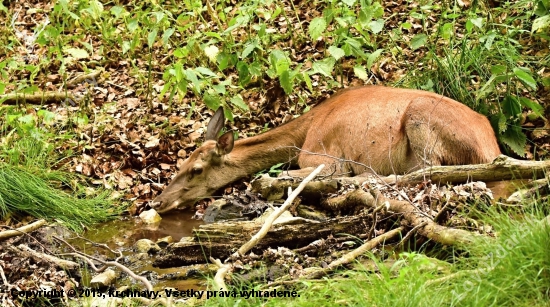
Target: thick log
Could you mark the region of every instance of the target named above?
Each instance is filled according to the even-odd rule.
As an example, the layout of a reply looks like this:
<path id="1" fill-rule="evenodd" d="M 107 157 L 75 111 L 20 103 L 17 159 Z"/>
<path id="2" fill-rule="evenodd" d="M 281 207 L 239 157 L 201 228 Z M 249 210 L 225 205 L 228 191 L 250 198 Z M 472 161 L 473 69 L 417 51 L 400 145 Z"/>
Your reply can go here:
<path id="1" fill-rule="evenodd" d="M 218 258 L 226 258 L 230 256 L 231 252 L 249 240 L 261 228 L 262 224 L 254 222 L 232 222 L 228 223 L 218 223 L 202 225 L 195 230 L 192 238 L 184 238 L 179 242 L 170 245 L 157 256 L 153 264 L 156 267 L 164 268 L 208 262 L 209 257 Z M 367 214 L 334 218 L 321 223 L 316 221 L 301 219 L 292 219 L 293 223 L 299 222 L 301 224 L 284 224 L 276 223 L 262 240 L 251 250 L 255 253 L 261 254 L 265 248 L 283 246 L 294 248 L 304 246 L 320 238 L 342 234 L 358 235 L 367 232 L 372 222 Z"/>

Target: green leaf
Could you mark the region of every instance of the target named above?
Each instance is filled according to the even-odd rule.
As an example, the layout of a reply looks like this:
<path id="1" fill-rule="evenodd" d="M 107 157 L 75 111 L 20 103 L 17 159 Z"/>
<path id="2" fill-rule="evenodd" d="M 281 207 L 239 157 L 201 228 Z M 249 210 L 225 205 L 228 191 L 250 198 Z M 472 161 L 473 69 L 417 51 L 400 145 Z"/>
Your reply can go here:
<path id="1" fill-rule="evenodd" d="M 321 37 L 321 36 L 325 30 L 327 25 L 325 19 L 321 17 L 317 17 L 312 20 L 309 25 L 309 34 L 313 41 L 314 41 Z"/>
<path id="2" fill-rule="evenodd" d="M 162 37 L 162 41 L 164 45 L 167 45 L 168 43 L 169 38 L 172 36 L 175 31 L 175 29 L 173 28 L 169 28 L 165 30 Z"/>
<path id="3" fill-rule="evenodd" d="M 518 117 L 522 110 L 521 111 L 521 106 L 519 101 L 516 96 L 507 95 L 502 102 L 502 106 L 503 112 L 506 115 L 510 117 Z"/>
<path id="4" fill-rule="evenodd" d="M 0 83 L 0 95 L 4 94 L 5 89 L 6 85 L 5 83 L 1 82 Z"/>
<path id="5" fill-rule="evenodd" d="M 224 112 L 225 118 L 226 118 L 231 122 L 233 122 L 234 118 L 232 113 L 230 109 L 228 108 L 224 108 Z"/>
<path id="6" fill-rule="evenodd" d="M 507 121 L 506 116 L 502 113 L 498 113 L 496 120 L 497 130 L 499 134 L 502 134 L 507 128 Z"/>
<path id="7" fill-rule="evenodd" d="M 237 107 L 244 111 L 248 111 L 249 109 L 248 105 L 245 103 L 241 95 L 237 94 L 230 99 L 230 102 Z"/>
<path id="8" fill-rule="evenodd" d="M 255 76 L 261 76 L 262 74 L 262 68 L 261 64 L 257 62 L 254 62 L 250 64 L 248 68 L 249 68 L 250 75 L 251 74 Z"/>
<path id="9" fill-rule="evenodd" d="M 537 89 L 536 81 L 534 79 L 530 73 L 530 72 L 525 69 L 522 69 L 517 67 L 513 69 L 514 74 L 527 86 L 535 90 Z"/>
<path id="10" fill-rule="evenodd" d="M 442 38 L 448 40 L 452 37 L 453 33 L 453 24 L 451 23 L 445 23 L 440 29 L 440 31 Z"/>
<path id="11" fill-rule="evenodd" d="M 381 3 L 377 2 L 374 2 L 370 7 L 369 9 L 372 10 L 373 18 L 382 18 L 384 14 L 384 9 Z"/>
<path id="12" fill-rule="evenodd" d="M 226 91 L 226 88 L 224 84 L 215 84 L 217 85 L 212 85 L 212 88 L 218 93 L 222 95 L 225 95 Z"/>
<path id="13" fill-rule="evenodd" d="M 384 26 L 384 20 L 382 19 L 377 19 L 370 22 L 369 23 L 369 27 L 374 34 L 378 34 L 379 33 L 383 30 Z"/>
<path id="14" fill-rule="evenodd" d="M 341 1 L 350 7 L 352 7 L 355 3 L 357 1 L 353 0 L 343 0 Z"/>
<path id="15" fill-rule="evenodd" d="M 538 31 L 538 30 L 550 27 L 550 14 L 535 19 L 533 22 L 531 31 L 534 32 Z"/>
<path id="16" fill-rule="evenodd" d="M 153 45 L 158 33 L 158 30 L 155 28 L 149 33 L 147 39 L 148 45 L 150 48 L 154 46 Z"/>
<path id="17" fill-rule="evenodd" d="M 218 96 L 217 95 L 205 94 L 203 98 L 205 105 L 212 110 L 216 110 L 220 107 L 221 103 L 221 102 Z"/>
<path id="18" fill-rule="evenodd" d="M 487 35 L 480 38 L 480 41 L 484 42 L 484 47 L 488 50 L 490 50 L 494 41 L 494 40 L 496 37 L 496 33 L 497 32 L 493 31 Z"/>
<path id="19" fill-rule="evenodd" d="M 185 48 L 179 48 L 175 49 L 173 54 L 178 58 L 186 58 L 188 55 L 188 50 Z"/>
<path id="20" fill-rule="evenodd" d="M 222 71 L 226 68 L 229 67 L 230 61 L 230 57 L 227 53 L 223 52 L 216 56 L 216 59 L 218 63 L 218 67 L 220 71 Z"/>
<path id="21" fill-rule="evenodd" d="M 87 11 L 94 20 L 96 20 L 100 18 L 104 8 L 102 3 L 96 0 L 94 0 L 89 2 L 90 4 L 90 6 L 84 11 Z"/>
<path id="22" fill-rule="evenodd" d="M 202 67 L 196 67 L 194 70 L 200 74 L 204 76 L 217 77 L 218 77 L 217 75 L 208 68 Z"/>
<path id="23" fill-rule="evenodd" d="M 119 18 L 125 11 L 124 7 L 120 6 L 113 6 L 110 10 L 111 14 L 117 18 Z"/>
<path id="24" fill-rule="evenodd" d="M 128 41 L 123 41 L 122 46 L 122 53 L 124 54 L 131 49 L 131 43 Z"/>
<path id="25" fill-rule="evenodd" d="M 258 45 L 257 41 L 253 41 L 246 44 L 244 49 L 243 50 L 241 54 L 241 59 L 248 57 L 248 56 Z"/>
<path id="26" fill-rule="evenodd" d="M 56 115 L 54 113 L 47 110 L 39 110 L 37 113 L 38 116 L 43 118 L 43 122 L 46 124 L 50 125 L 53 123 L 54 123 Z"/>
<path id="27" fill-rule="evenodd" d="M 196 73 L 191 69 L 186 69 L 183 72 L 187 80 L 190 81 L 196 94 L 200 92 L 200 82 L 197 77 Z"/>
<path id="28" fill-rule="evenodd" d="M 473 29 L 473 23 L 469 20 L 468 20 L 465 25 L 465 27 L 467 31 L 467 33 L 471 33 Z"/>
<path id="29" fill-rule="evenodd" d="M 473 18 L 469 20 L 470 22 L 478 28 L 481 29 L 483 26 L 483 18 L 481 17 L 477 18 Z"/>
<path id="30" fill-rule="evenodd" d="M 504 133 L 499 136 L 499 140 L 510 148 L 514 152 L 521 157 L 525 157 L 525 148 L 527 140 L 526 135 L 521 131 L 521 127 L 513 125 L 508 127 Z"/>
<path id="31" fill-rule="evenodd" d="M 88 58 L 89 56 L 88 52 L 86 50 L 77 48 L 68 48 L 64 49 L 64 51 L 69 54 L 73 57 L 77 59 L 81 59 Z"/>
<path id="32" fill-rule="evenodd" d="M 89 120 L 88 116 L 85 114 L 80 114 L 74 118 L 74 120 L 78 126 L 82 126 L 88 124 Z"/>
<path id="33" fill-rule="evenodd" d="M 239 84 L 244 87 L 245 86 L 251 81 L 251 77 L 249 71 L 248 66 L 245 62 L 241 61 L 240 60 L 237 64 L 237 70 L 239 78 Z"/>
<path id="34" fill-rule="evenodd" d="M 34 116 L 32 114 L 28 114 L 23 116 L 22 116 L 18 118 L 18 121 L 24 124 L 30 125 L 32 124 L 33 126 L 34 122 Z"/>
<path id="35" fill-rule="evenodd" d="M 335 62 L 334 58 L 330 57 L 313 63 L 312 67 L 313 71 L 313 73 L 320 73 L 325 76 L 328 77 L 332 78 L 332 73 L 334 68 Z"/>
<path id="36" fill-rule="evenodd" d="M 379 49 L 369 55 L 367 61 L 367 68 L 370 69 L 371 69 L 372 65 L 381 54 L 383 50 L 384 49 Z"/>
<path id="37" fill-rule="evenodd" d="M 161 23 L 161 21 L 165 18 L 166 14 L 164 12 L 160 11 L 155 11 L 151 12 L 151 15 L 154 16 L 154 20 L 157 25 Z"/>
<path id="38" fill-rule="evenodd" d="M 506 73 L 507 67 L 503 65 L 492 65 L 490 69 L 492 74 L 494 75 L 498 75 Z"/>
<path id="39" fill-rule="evenodd" d="M 362 80 L 367 81 L 368 79 L 368 74 L 365 68 L 361 66 L 355 66 L 354 69 L 354 74 L 359 78 Z"/>
<path id="40" fill-rule="evenodd" d="M 550 0 L 541 0 L 537 1 L 537 6 L 535 10 L 535 14 L 538 16 L 543 16 L 549 14 L 550 10 Z"/>
<path id="41" fill-rule="evenodd" d="M 279 76 L 285 71 L 289 70 L 290 68 L 290 61 L 284 52 L 278 49 L 273 49 L 270 55 L 270 61 L 277 75 Z"/>
<path id="42" fill-rule="evenodd" d="M 330 46 L 328 49 L 329 54 L 337 60 L 338 60 L 346 55 L 345 54 L 344 50 L 335 46 Z"/>
<path id="43" fill-rule="evenodd" d="M 544 109 L 541 105 L 536 102 L 524 97 L 520 97 L 519 100 L 520 104 L 528 108 L 538 117 L 543 117 L 543 113 Z"/>
<path id="44" fill-rule="evenodd" d="M 205 32 L 204 35 L 209 37 L 213 37 L 219 39 L 219 40 L 223 40 L 223 39 L 221 35 L 215 32 Z"/>
<path id="45" fill-rule="evenodd" d="M 361 10 L 359 14 L 359 21 L 362 27 L 368 27 L 368 23 L 372 20 L 372 12 L 369 10 Z"/>
<path id="46" fill-rule="evenodd" d="M 292 79 L 291 79 L 289 71 L 287 70 L 288 71 L 284 71 L 279 77 L 279 79 L 281 86 L 284 90 L 287 95 L 291 94 L 292 93 L 293 85 Z"/>
<path id="47" fill-rule="evenodd" d="M 135 33 L 133 32 L 139 28 L 139 23 L 138 19 L 131 19 L 126 25 L 127 28 L 130 33 Z"/>
<path id="48" fill-rule="evenodd" d="M 411 47 L 414 51 L 415 50 L 423 46 L 424 46 L 427 41 L 428 36 L 425 34 L 421 33 L 414 36 L 411 40 Z"/>
<path id="49" fill-rule="evenodd" d="M 434 84 L 432 79 L 430 77 L 426 82 L 426 83 L 420 86 L 420 88 L 426 91 L 433 91 L 433 88 Z"/>
<path id="50" fill-rule="evenodd" d="M 310 92 L 314 91 L 313 90 L 311 78 L 310 78 L 308 73 L 307 72 L 303 72 L 302 75 L 305 82 Z"/>

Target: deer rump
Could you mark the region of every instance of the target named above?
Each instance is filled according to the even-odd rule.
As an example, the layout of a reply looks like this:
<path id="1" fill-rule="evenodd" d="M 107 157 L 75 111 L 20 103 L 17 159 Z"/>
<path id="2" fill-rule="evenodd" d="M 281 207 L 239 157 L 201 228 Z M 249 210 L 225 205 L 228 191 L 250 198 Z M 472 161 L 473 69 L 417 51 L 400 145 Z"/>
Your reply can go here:
<path id="1" fill-rule="evenodd" d="M 440 95 L 424 91 L 373 86 L 364 86 L 344 90 L 326 100 L 303 115 L 279 127 L 250 138 L 234 141 L 232 131 L 216 138 L 224 123 L 223 110 L 219 109 L 208 124 L 206 137 L 207 141 L 194 151 L 182 165 L 178 174 L 163 192 L 154 200 L 153 205 L 161 213 L 177 207 L 186 207 L 201 198 L 208 197 L 229 183 L 279 163 L 293 161 L 301 168 L 315 167 L 322 163 L 333 166 L 329 170 L 339 176 L 352 176 L 367 172 L 375 172 L 381 175 L 402 174 L 433 165 L 454 165 L 488 163 L 501 154 L 494 132 L 487 118 L 456 101 Z"/>

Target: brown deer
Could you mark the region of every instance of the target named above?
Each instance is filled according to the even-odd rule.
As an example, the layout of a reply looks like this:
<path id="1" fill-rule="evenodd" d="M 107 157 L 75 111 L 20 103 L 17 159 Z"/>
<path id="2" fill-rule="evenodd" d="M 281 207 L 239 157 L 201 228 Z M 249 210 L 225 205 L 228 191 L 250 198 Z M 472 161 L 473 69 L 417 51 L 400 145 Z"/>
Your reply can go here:
<path id="1" fill-rule="evenodd" d="M 152 204 L 160 213 L 176 208 L 188 207 L 198 200 L 209 196 L 230 183 L 279 163 L 292 161 L 301 168 L 312 168 L 322 163 L 333 166 L 332 170 L 338 174 L 352 176 L 367 172 L 375 172 L 381 175 L 402 174 L 431 165 L 455 165 L 489 163 L 501 153 L 494 132 L 487 118 L 475 112 L 466 106 L 452 99 L 426 91 L 391 88 L 380 86 L 364 86 L 344 90 L 331 97 L 300 117 L 270 131 L 248 138 L 235 141 L 231 130 L 217 138 L 225 120 L 221 107 L 208 123 L 205 142 L 184 161 L 178 174 Z"/>

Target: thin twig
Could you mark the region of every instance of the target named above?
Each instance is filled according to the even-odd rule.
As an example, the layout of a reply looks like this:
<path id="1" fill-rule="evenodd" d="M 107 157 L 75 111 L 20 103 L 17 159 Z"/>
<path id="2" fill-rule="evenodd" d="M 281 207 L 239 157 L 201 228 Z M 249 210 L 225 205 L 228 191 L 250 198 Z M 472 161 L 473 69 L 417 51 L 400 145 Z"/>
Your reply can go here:
<path id="1" fill-rule="evenodd" d="M 71 245 L 62 239 L 54 235 L 53 238 L 62 242 L 75 252 L 73 253 L 64 254 L 78 257 L 84 260 L 97 272 L 103 268 L 97 269 L 91 260 L 94 260 L 104 265 L 104 267 L 109 266 L 114 266 L 120 269 L 126 273 L 135 280 L 141 281 L 144 284 L 148 291 L 153 291 L 153 287 L 151 283 L 144 277 L 136 274 L 125 266 L 117 262 L 109 261 L 105 261 L 101 259 L 84 254 L 78 251 Z"/>

